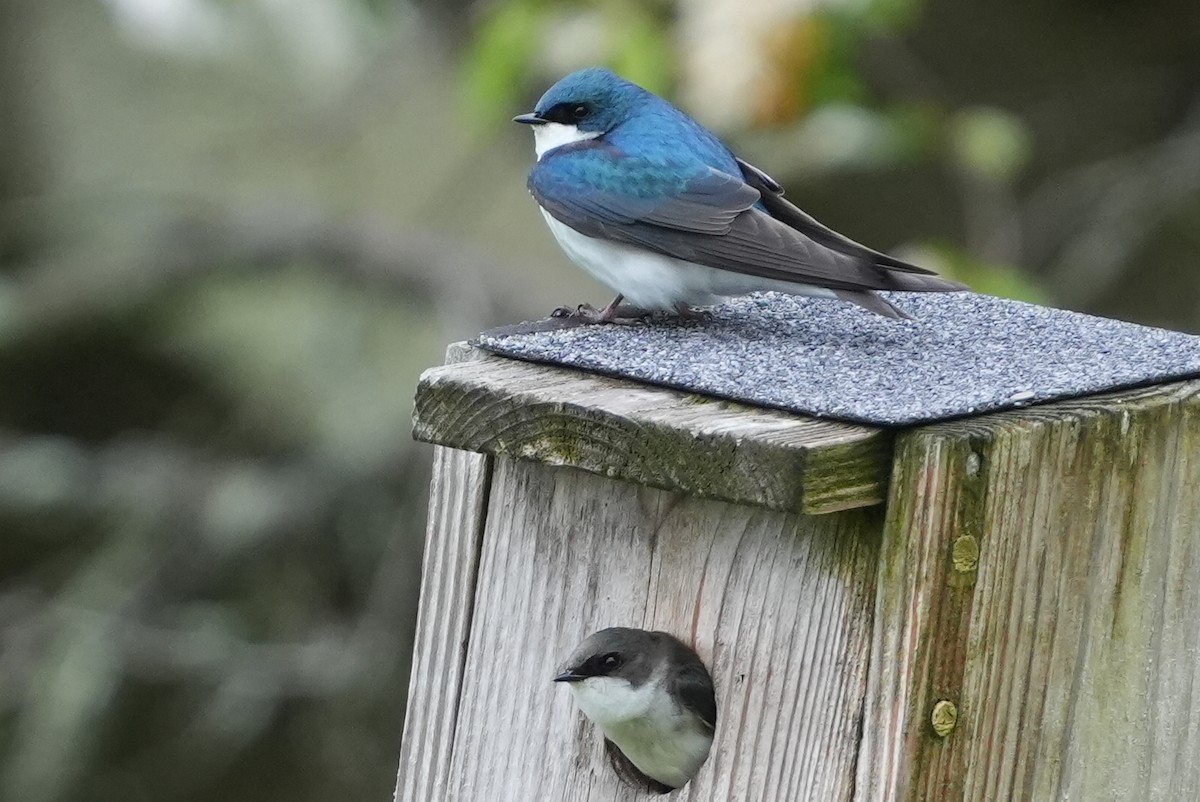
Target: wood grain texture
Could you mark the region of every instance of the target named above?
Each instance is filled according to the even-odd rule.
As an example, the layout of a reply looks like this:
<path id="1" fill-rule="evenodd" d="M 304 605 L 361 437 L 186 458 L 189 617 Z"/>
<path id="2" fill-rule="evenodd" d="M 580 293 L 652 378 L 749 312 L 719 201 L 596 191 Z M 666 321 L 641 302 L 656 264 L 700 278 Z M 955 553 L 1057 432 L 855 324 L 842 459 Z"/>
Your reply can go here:
<path id="1" fill-rule="evenodd" d="M 802 417 L 557 367 L 487 356 L 482 360 L 430 369 L 420 379 L 414 416 L 414 437 L 461 449 L 578 468 L 597 474 L 697 496 L 813 514 L 879 504 L 884 496 L 891 457 L 891 431 Z"/>
<path id="2" fill-rule="evenodd" d="M 454 738 L 473 599 L 490 477 L 490 457 L 441 447 L 435 449 L 417 625 L 395 800 L 402 802 L 443 799 L 449 775 L 450 748 Z"/>
<path id="3" fill-rule="evenodd" d="M 903 800 L 1061 800 L 1163 802 L 1200 799 L 1200 382 L 1190 382 L 1038 407 L 918 430 L 899 436 L 881 553 L 874 639 L 856 798 L 860 802 Z M 930 724 L 931 708 L 943 698 L 957 705 L 957 727 L 940 739 Z M 978 564 L 972 564 L 963 537 L 978 540 Z"/>
<path id="4" fill-rule="evenodd" d="M 867 660 L 880 520 L 877 511 L 861 510 L 813 517 L 680 496 L 574 470 L 496 458 L 450 773 L 451 783 L 441 795 L 407 797 L 429 800 L 536 800 L 614 802 L 648 798 L 620 784 L 604 759 L 599 732 L 577 711 L 566 689 L 549 681 L 567 655 L 588 634 L 605 626 L 622 625 L 666 630 L 693 644 L 714 675 L 719 711 L 715 749 L 695 780 L 665 800 L 715 801 L 850 800 Z"/>

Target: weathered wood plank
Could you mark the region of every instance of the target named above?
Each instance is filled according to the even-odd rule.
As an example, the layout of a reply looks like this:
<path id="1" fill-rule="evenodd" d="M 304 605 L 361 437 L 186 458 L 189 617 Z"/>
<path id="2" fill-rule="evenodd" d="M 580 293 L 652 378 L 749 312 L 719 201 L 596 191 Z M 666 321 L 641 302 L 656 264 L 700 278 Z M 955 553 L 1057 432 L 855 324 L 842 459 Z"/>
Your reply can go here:
<path id="1" fill-rule="evenodd" d="M 437 800 L 641 800 L 646 796 L 623 787 L 604 762 L 597 732 L 574 708 L 567 691 L 549 682 L 561 660 L 589 633 L 606 626 L 626 625 L 671 631 L 694 645 L 713 673 L 720 713 L 713 754 L 696 779 L 674 798 L 699 801 L 850 800 L 865 678 L 880 521 L 878 510 L 859 510 L 823 516 L 804 516 L 693 498 L 607 479 L 576 470 L 497 458 L 450 773 L 454 781 Z"/>
<path id="2" fill-rule="evenodd" d="M 696 496 L 764 506 L 772 509 L 815 514 L 878 504 L 885 494 L 893 435 L 889 431 L 772 411 L 563 368 L 490 357 L 479 361 L 430 369 L 422 376 L 417 393 L 413 435 L 419 439 L 468 450 L 579 468 L 590 472 Z"/>
<path id="3" fill-rule="evenodd" d="M 450 750 L 454 739 L 468 637 L 490 476 L 490 457 L 441 447 L 435 449 L 417 626 L 395 797 L 396 802 L 427 802 L 444 799 L 449 778 Z"/>
<path id="4" fill-rule="evenodd" d="M 905 800 L 1064 800 L 1162 802 L 1200 798 L 1200 442 L 1200 382 L 1190 382 L 1039 407 L 914 431 L 898 438 L 881 558 L 871 668 L 856 798 L 862 802 Z M 943 699 L 957 706 L 957 726 L 942 739 L 930 724 L 934 706 Z"/>

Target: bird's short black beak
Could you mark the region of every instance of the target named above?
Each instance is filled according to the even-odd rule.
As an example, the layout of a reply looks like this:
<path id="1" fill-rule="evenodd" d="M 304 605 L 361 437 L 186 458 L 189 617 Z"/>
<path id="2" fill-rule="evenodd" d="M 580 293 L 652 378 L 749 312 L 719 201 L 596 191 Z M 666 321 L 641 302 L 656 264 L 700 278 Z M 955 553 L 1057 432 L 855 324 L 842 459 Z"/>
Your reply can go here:
<path id="1" fill-rule="evenodd" d="M 531 125 L 539 125 L 544 124 L 548 121 L 539 116 L 534 112 L 518 115 L 513 118 L 513 122 Z"/>
<path id="2" fill-rule="evenodd" d="M 587 678 L 585 676 L 568 669 L 559 674 L 553 678 L 552 682 L 576 682 Z"/>

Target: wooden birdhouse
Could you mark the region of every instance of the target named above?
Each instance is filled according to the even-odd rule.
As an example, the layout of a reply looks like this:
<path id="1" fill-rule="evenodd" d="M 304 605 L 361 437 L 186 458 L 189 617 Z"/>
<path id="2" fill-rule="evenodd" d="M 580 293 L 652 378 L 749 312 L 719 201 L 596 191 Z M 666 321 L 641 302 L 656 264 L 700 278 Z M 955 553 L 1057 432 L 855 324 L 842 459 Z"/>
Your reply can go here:
<path id="1" fill-rule="evenodd" d="M 720 715 L 711 756 L 694 780 L 668 798 L 710 802 L 924 802 L 928 800 L 1200 800 L 1200 379 L 1200 338 L 974 295 L 902 300 L 917 322 L 899 323 L 818 301 L 774 298 L 735 301 L 704 323 L 569 327 L 553 321 L 484 334 L 475 345 L 453 345 L 446 364 L 425 372 L 416 397 L 415 436 L 436 443 L 418 627 L 396 796 L 402 802 L 646 799 L 608 770 L 598 734 L 551 678 L 576 642 L 606 626 L 667 630 L 694 647 L 712 672 Z"/>

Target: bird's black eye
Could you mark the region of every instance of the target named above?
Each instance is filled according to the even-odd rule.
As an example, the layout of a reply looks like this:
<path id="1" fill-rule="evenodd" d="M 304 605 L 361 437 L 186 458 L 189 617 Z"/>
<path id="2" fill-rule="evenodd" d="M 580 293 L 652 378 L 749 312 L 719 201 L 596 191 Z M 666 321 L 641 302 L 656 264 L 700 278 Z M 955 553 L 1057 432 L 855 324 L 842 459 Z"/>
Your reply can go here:
<path id="1" fill-rule="evenodd" d="M 589 117 L 592 111 L 591 104 L 584 102 L 564 102 L 555 104 L 540 115 L 544 121 L 568 125 L 575 125 Z"/>
<path id="2" fill-rule="evenodd" d="M 605 655 L 601 658 L 600 665 L 606 671 L 611 671 L 620 667 L 622 663 L 621 657 L 616 651 Z"/>

